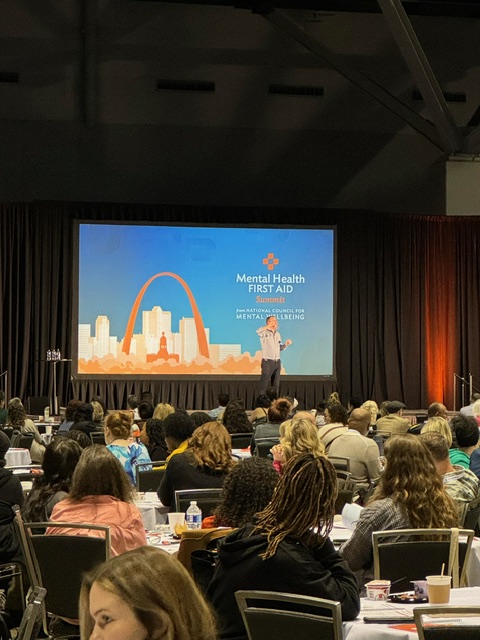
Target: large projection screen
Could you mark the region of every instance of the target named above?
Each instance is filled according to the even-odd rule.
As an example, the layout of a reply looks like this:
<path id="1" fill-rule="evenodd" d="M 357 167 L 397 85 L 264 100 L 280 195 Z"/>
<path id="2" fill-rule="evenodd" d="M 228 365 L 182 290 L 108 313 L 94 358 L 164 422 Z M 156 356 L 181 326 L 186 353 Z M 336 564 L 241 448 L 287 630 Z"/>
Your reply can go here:
<path id="1" fill-rule="evenodd" d="M 271 314 L 277 317 L 282 340 L 291 339 L 293 344 L 282 352 L 282 374 L 297 377 L 330 377 L 334 376 L 335 264 L 335 228 L 286 228 L 175 226 L 144 224 L 77 222 L 78 264 L 78 294 L 75 298 L 73 341 L 74 370 L 79 377 L 160 376 L 259 376 L 261 365 L 260 342 L 256 332 Z"/>

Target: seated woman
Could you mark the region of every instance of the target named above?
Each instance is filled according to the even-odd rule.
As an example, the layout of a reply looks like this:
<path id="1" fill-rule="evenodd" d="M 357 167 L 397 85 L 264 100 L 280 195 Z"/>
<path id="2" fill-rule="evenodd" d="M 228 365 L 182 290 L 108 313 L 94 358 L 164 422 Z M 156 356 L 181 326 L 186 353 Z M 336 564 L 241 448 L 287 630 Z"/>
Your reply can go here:
<path id="1" fill-rule="evenodd" d="M 271 448 L 274 461 L 273 465 L 280 475 L 283 471 L 283 465 L 292 457 L 301 453 L 310 453 L 316 457 L 325 456 L 325 448 L 318 434 L 318 430 L 308 418 L 293 418 L 282 423 L 280 427 L 280 443 Z"/>
<path id="2" fill-rule="evenodd" d="M 252 424 L 254 428 L 259 424 L 267 422 L 268 418 L 267 415 L 268 409 L 271 405 L 271 401 L 265 394 L 261 394 L 255 399 L 254 408 L 248 418 Z"/>
<path id="3" fill-rule="evenodd" d="M 359 581 L 364 583 L 373 578 L 373 556 L 372 535 L 373 531 L 409 528 L 447 528 L 456 527 L 458 523 L 458 515 L 454 503 L 444 488 L 443 479 L 437 471 L 432 455 L 421 439 L 413 435 L 396 435 L 389 438 L 385 445 L 386 465 L 374 494 L 360 516 L 351 538 L 341 546 L 340 552 L 351 568 L 357 575 Z"/>
<path id="4" fill-rule="evenodd" d="M 217 640 L 217 635 L 214 616 L 188 573 L 180 563 L 165 552 L 153 547 L 144 547 L 112 559 L 98 566 L 84 578 L 79 602 L 81 638 L 85 640 L 97 638 L 123 640 L 171 639 L 180 640 Z"/>
<path id="5" fill-rule="evenodd" d="M 31 458 L 33 463 L 41 464 L 45 451 L 45 447 L 39 432 L 33 421 L 27 418 L 24 406 L 19 398 L 12 398 L 8 403 L 7 407 L 8 413 L 7 426 L 12 428 L 25 435 L 33 435 L 33 440 L 30 449 Z"/>
<path id="6" fill-rule="evenodd" d="M 448 422 L 445 418 L 438 416 L 434 416 L 436 417 L 429 418 L 422 428 L 420 433 L 438 432 L 446 439 L 449 449 L 452 447 L 453 439 L 452 431 Z"/>
<path id="7" fill-rule="evenodd" d="M 57 504 L 53 509 L 50 520 L 54 523 L 59 522 L 86 523 L 110 526 L 111 538 L 111 551 L 114 556 L 147 544 L 144 526 L 140 512 L 133 503 L 134 491 L 128 477 L 118 459 L 103 445 L 93 445 L 83 450 L 73 475 L 69 496 Z M 103 537 L 103 532 L 85 529 L 72 529 L 52 526 L 47 529 L 47 535 L 87 535 Z"/>
<path id="8" fill-rule="evenodd" d="M 268 460 L 254 456 L 238 462 L 234 467 L 225 480 L 220 501 L 213 515 L 203 519 L 202 528 L 220 527 L 239 528 L 252 521 L 254 515 L 265 508 L 272 498 L 273 492 L 278 481 L 278 475 Z"/>
<path id="9" fill-rule="evenodd" d="M 219 563 L 206 594 L 217 613 L 220 623 L 220 638 L 234 638 L 238 640 L 246 640 L 247 634 L 235 600 L 235 592 L 242 589 L 269 590 L 319 597 L 341 602 L 343 620 L 355 619 L 359 611 L 360 601 L 355 577 L 334 547 L 329 537 L 333 524 L 337 491 L 337 477 L 333 465 L 324 457 L 317 458 L 310 454 L 301 454 L 290 459 L 285 466 L 284 473 L 280 478 L 272 499 L 266 508 L 258 514 L 253 522 L 228 536 L 218 549 Z"/>
<path id="10" fill-rule="evenodd" d="M 243 402 L 239 399 L 235 399 L 230 401 L 225 408 L 221 421 L 229 433 L 251 433 L 253 430 L 252 426 L 247 416 Z"/>
<path id="11" fill-rule="evenodd" d="M 168 455 L 167 447 L 165 439 L 163 424 L 163 420 L 159 420 L 151 417 L 150 419 L 146 420 L 140 433 L 140 442 L 146 446 L 150 457 L 152 461 L 165 461 Z"/>
<path id="12" fill-rule="evenodd" d="M 20 479 L 11 469 L 5 469 L 6 463 L 5 457 L 7 452 L 10 447 L 10 438 L 0 429 L 0 501 L 11 506 L 17 505 L 22 506 L 24 501 L 23 491 Z M 1 562 L 8 562 L 0 556 Z M 10 510 L 6 509 L 7 513 L 10 514 Z"/>
<path id="13" fill-rule="evenodd" d="M 256 444 L 258 440 L 266 440 L 271 439 L 271 446 L 278 443 L 278 440 L 280 436 L 280 425 L 287 419 L 292 408 L 291 403 L 285 398 L 279 398 L 273 402 L 267 412 L 268 421 L 257 426 L 251 442 L 251 450 L 252 456 L 256 449 Z"/>
<path id="14" fill-rule="evenodd" d="M 175 498 L 175 491 L 184 489 L 219 488 L 223 486 L 224 480 L 235 464 L 231 454 L 231 440 L 226 428 L 217 421 L 207 423 L 196 429 L 190 439 L 188 448 L 184 453 L 180 453 L 170 458 L 165 473 L 158 491 L 158 495 L 163 505 L 170 506 L 174 504 Z"/>
<path id="15" fill-rule="evenodd" d="M 75 440 L 69 438 L 61 437 L 55 439 L 47 446 L 42 464 L 43 474 L 38 475 L 33 482 L 32 488 L 21 511 L 23 519 L 28 522 L 39 522 L 48 520 L 55 505 L 68 496 L 73 473 L 81 456 L 82 448 Z"/>
<path id="16" fill-rule="evenodd" d="M 119 460 L 129 477 L 132 484 L 135 485 L 135 463 L 151 463 L 151 459 L 144 444 L 133 442 L 130 439 L 131 427 L 133 422 L 131 414 L 125 411 L 118 411 L 109 414 L 106 419 L 105 426 L 105 441 L 107 445 L 107 449 Z"/>

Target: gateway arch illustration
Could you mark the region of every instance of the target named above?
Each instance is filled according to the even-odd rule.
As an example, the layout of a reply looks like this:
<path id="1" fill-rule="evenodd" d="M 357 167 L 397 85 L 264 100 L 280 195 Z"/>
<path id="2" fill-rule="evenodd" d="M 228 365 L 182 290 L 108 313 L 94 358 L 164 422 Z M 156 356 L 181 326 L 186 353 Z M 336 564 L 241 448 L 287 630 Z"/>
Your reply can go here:
<path id="1" fill-rule="evenodd" d="M 132 307 L 128 321 L 125 333 L 122 350 L 127 355 L 129 355 L 135 322 L 141 302 L 145 293 L 152 282 L 156 279 L 164 276 L 171 277 L 178 281 L 182 286 L 188 297 L 192 311 L 194 319 L 197 337 L 199 351 L 200 355 L 209 358 L 209 349 L 204 326 L 203 321 L 194 297 L 187 283 L 181 277 L 174 273 L 170 272 L 161 272 L 151 277 L 143 286 L 139 292 Z"/>

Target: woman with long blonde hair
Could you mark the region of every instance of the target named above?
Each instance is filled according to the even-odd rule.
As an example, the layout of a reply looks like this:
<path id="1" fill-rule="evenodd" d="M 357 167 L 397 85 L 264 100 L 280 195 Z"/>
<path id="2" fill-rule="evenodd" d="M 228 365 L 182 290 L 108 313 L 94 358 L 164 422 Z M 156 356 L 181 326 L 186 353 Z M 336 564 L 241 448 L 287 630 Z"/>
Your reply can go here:
<path id="1" fill-rule="evenodd" d="M 365 581 L 373 577 L 373 558 L 372 531 L 414 528 L 449 528 L 457 526 L 458 514 L 453 501 L 445 490 L 442 478 L 438 472 L 431 454 L 426 445 L 416 435 L 397 435 L 389 438 L 385 446 L 386 465 L 373 496 L 361 514 L 351 538 L 340 547 L 340 552 L 347 561 L 351 569 L 362 573 Z"/>
<path id="2" fill-rule="evenodd" d="M 309 453 L 316 457 L 325 456 L 325 447 L 318 435 L 318 430 L 308 418 L 293 418 L 282 423 L 280 427 L 280 444 L 275 445 L 271 450 L 274 460 L 274 467 L 281 475 L 283 470 L 283 466 L 292 456 L 304 453 Z"/>
<path id="3" fill-rule="evenodd" d="M 448 422 L 445 418 L 438 416 L 434 416 L 436 417 L 429 418 L 421 430 L 421 433 L 436 432 L 440 433 L 446 440 L 448 445 L 448 449 L 452 448 L 453 438 L 452 431 Z"/>
<path id="4" fill-rule="evenodd" d="M 195 430 L 190 438 L 187 450 L 174 456 L 169 460 L 164 477 L 158 491 L 158 496 L 164 506 L 171 506 L 174 502 L 175 491 L 184 489 L 221 488 L 226 476 L 235 464 L 231 451 L 231 437 L 225 427 L 217 421 L 212 421 L 204 424 Z"/>

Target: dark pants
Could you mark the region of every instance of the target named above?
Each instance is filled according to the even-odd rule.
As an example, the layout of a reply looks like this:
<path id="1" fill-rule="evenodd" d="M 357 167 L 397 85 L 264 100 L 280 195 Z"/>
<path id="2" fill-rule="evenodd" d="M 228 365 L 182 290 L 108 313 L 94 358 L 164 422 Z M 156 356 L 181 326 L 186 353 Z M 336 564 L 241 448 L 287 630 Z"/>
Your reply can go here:
<path id="1" fill-rule="evenodd" d="M 258 395 L 263 395 L 268 387 L 273 387 L 279 392 L 280 375 L 281 369 L 281 360 L 262 359 L 261 364 L 261 377 L 258 386 Z"/>

